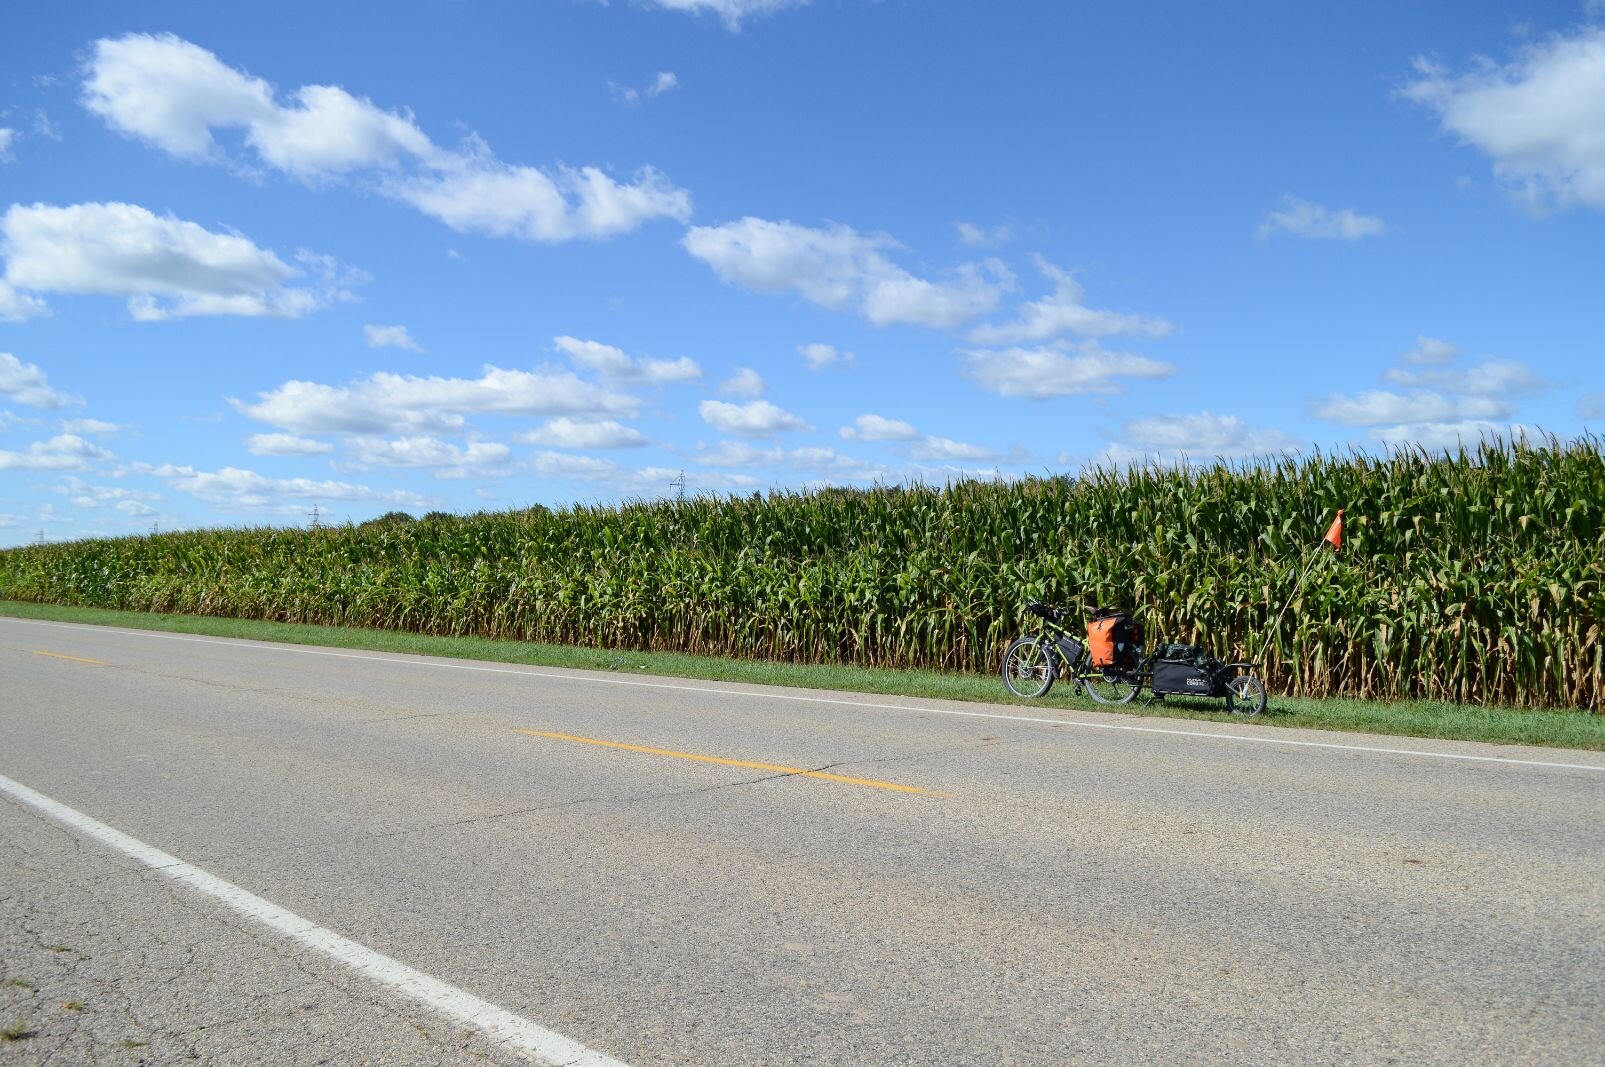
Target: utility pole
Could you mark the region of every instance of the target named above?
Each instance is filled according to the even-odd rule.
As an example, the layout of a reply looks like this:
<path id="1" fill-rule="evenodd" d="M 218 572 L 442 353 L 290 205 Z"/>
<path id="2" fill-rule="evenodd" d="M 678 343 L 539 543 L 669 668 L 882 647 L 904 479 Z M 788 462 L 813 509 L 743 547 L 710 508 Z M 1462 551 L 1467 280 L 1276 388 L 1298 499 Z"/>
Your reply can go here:
<path id="1" fill-rule="evenodd" d="M 684 470 L 681 469 L 677 478 L 669 483 L 670 487 L 675 488 L 677 491 L 676 499 L 680 502 L 684 502 L 686 483 Z"/>

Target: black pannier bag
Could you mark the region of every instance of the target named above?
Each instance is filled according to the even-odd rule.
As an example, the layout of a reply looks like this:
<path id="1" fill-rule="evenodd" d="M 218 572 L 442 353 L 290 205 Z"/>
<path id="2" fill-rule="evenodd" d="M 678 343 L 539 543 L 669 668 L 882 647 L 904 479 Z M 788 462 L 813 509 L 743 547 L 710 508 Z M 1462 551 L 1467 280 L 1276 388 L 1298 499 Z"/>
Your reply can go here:
<path id="1" fill-rule="evenodd" d="M 1057 654 L 1062 664 L 1066 666 L 1075 666 L 1079 661 L 1083 652 L 1083 645 L 1070 636 L 1061 636 L 1056 639 L 1055 645 Z"/>
<path id="2" fill-rule="evenodd" d="M 1193 695 L 1217 697 L 1225 695 L 1223 664 L 1199 646 L 1168 644 L 1157 650 L 1153 670 L 1151 691 L 1156 695 Z"/>

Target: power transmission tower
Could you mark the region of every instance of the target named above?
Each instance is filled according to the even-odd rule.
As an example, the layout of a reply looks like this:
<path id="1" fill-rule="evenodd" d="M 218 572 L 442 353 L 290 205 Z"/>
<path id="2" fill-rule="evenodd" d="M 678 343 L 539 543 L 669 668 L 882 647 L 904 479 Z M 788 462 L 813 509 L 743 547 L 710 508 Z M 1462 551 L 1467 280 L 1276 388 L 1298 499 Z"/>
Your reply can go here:
<path id="1" fill-rule="evenodd" d="M 669 483 L 670 487 L 677 489 L 676 497 L 677 501 L 683 502 L 685 495 L 686 483 L 684 470 L 682 468 L 677 478 Z"/>
<path id="2" fill-rule="evenodd" d="M 310 528 L 314 530 L 321 529 L 321 518 L 318 505 L 315 502 L 312 509 L 308 516 L 310 523 Z"/>

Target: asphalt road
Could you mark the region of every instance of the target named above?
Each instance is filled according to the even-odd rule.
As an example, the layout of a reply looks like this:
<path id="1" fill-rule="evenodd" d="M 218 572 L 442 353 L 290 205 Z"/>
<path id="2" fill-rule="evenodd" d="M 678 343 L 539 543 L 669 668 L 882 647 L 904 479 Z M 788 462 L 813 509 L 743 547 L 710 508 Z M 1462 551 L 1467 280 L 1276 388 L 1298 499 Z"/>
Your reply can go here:
<path id="1" fill-rule="evenodd" d="M 0 620 L 0 1027 L 27 1035 L 0 1043 L 4 1063 L 517 1063 L 549 1035 L 547 1059 L 652 1064 L 1337 1063 L 1605 1063 L 1605 755 L 874 697 L 541 669 Z"/>

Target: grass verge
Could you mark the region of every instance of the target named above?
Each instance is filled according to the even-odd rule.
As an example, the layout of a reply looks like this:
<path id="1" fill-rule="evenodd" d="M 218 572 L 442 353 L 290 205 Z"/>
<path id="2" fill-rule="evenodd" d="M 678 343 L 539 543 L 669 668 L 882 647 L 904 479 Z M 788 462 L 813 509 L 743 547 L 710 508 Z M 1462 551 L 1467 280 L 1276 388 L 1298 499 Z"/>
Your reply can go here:
<path id="1" fill-rule="evenodd" d="M 321 646 L 542 666 L 602 670 L 675 677 L 1046 708 L 1099 709 L 1087 698 L 1068 695 L 1068 687 L 1058 687 L 1045 698 L 1030 702 L 1011 697 L 995 676 L 749 661 L 674 653 L 593 649 L 466 637 L 444 637 L 402 632 L 84 608 L 0 600 L 0 615 L 55 621 Z M 1129 715 L 1226 721 L 1234 723 L 1605 751 L 1605 716 L 1582 710 L 1529 710 L 1416 701 L 1399 702 L 1281 698 L 1273 694 L 1267 713 L 1251 720 L 1227 714 L 1222 701 L 1135 702 L 1118 710 Z"/>

